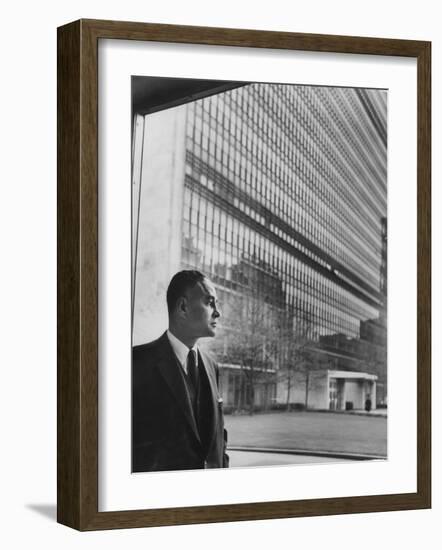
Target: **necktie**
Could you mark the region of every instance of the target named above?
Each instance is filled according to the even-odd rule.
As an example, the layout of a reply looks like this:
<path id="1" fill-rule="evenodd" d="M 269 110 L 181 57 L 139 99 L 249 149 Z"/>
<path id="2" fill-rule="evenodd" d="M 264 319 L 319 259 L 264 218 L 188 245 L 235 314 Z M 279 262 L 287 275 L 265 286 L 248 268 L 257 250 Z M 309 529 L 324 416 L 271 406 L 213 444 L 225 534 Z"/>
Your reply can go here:
<path id="1" fill-rule="evenodd" d="M 190 350 L 188 354 L 187 361 L 187 373 L 189 381 L 192 386 L 194 395 L 196 397 L 198 391 L 199 375 L 198 368 L 196 362 L 196 354 L 194 350 Z"/>

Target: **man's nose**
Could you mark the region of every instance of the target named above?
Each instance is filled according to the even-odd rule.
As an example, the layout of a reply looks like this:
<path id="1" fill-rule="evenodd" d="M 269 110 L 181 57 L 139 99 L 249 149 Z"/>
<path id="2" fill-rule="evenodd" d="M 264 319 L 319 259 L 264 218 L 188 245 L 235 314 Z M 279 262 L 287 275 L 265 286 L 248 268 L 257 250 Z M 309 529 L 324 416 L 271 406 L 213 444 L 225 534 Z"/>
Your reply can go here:
<path id="1" fill-rule="evenodd" d="M 216 308 L 213 313 L 213 317 L 216 318 L 220 317 L 221 315 L 220 310 L 219 312 L 218 308 Z"/>

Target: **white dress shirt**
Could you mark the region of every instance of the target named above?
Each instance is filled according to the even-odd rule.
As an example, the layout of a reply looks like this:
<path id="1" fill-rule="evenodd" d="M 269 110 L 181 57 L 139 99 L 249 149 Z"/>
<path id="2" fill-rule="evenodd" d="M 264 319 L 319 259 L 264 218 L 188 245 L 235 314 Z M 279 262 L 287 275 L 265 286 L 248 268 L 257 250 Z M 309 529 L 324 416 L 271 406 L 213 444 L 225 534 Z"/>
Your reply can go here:
<path id="1" fill-rule="evenodd" d="M 187 375 L 187 361 L 188 355 L 191 350 L 195 352 L 195 357 L 196 365 L 198 365 L 198 348 L 196 344 L 190 349 L 167 329 L 167 336 L 174 352 L 176 356 L 186 375 Z"/>

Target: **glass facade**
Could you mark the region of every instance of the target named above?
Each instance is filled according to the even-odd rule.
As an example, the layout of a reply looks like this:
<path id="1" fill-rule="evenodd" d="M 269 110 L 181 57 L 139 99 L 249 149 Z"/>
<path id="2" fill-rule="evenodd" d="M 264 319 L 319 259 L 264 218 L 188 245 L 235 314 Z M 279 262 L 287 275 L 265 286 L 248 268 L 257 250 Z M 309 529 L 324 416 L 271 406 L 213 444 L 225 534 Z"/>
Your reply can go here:
<path id="1" fill-rule="evenodd" d="M 340 333 L 352 337 L 359 337 L 360 321 L 377 317 L 381 306 L 382 220 L 386 215 L 386 185 L 387 163 L 386 139 L 373 123 L 364 102 L 377 107 L 379 119 L 386 128 L 386 92 L 381 91 L 282 85 L 252 84 L 188 104 L 186 128 L 186 163 L 183 228 L 183 267 L 202 269 L 219 285 L 222 295 L 240 293 L 250 290 L 260 293 L 263 288 L 251 288 L 250 266 L 264 270 L 273 281 L 273 306 L 291 311 L 295 319 L 308 319 L 308 328 L 312 337 Z"/>

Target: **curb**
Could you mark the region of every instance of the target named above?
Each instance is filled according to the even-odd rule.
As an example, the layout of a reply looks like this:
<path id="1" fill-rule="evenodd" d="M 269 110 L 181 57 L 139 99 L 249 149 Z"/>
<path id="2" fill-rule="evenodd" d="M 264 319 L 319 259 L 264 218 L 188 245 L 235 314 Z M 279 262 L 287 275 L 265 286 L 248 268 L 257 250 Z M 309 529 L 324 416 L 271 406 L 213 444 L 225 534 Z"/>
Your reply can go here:
<path id="1" fill-rule="evenodd" d="M 386 413 L 374 411 L 375 412 L 366 412 L 362 410 L 356 409 L 346 411 L 344 410 L 340 410 L 318 409 L 306 409 L 305 412 L 316 412 L 334 414 L 345 415 L 362 416 L 367 417 L 388 418 L 388 414 Z"/>

